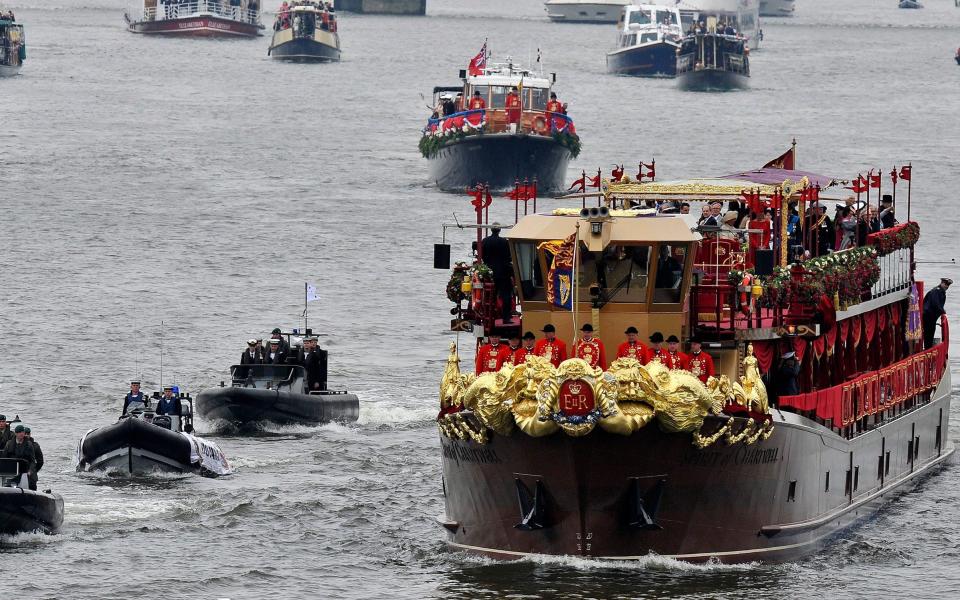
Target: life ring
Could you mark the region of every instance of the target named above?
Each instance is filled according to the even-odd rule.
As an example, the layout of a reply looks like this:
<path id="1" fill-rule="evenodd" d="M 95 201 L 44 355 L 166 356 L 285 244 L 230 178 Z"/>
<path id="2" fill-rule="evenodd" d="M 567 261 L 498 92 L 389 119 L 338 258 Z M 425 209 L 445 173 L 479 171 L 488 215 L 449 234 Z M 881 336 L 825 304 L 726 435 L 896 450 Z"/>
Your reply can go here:
<path id="1" fill-rule="evenodd" d="M 532 125 L 533 129 L 537 134 L 547 136 L 549 131 L 547 120 L 543 115 L 537 115 L 533 121 Z"/>

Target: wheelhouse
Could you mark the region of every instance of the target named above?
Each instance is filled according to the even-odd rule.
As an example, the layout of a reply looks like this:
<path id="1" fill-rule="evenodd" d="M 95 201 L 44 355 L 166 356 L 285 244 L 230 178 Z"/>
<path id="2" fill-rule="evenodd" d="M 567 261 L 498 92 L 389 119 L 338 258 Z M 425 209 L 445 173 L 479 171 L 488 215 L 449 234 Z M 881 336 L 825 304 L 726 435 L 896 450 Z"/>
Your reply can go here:
<path id="1" fill-rule="evenodd" d="M 662 39 L 679 40 L 683 33 L 681 26 L 681 15 L 679 10 L 673 7 L 650 5 L 645 5 L 626 6 L 618 24 L 618 48 L 626 48 L 661 41 Z"/>

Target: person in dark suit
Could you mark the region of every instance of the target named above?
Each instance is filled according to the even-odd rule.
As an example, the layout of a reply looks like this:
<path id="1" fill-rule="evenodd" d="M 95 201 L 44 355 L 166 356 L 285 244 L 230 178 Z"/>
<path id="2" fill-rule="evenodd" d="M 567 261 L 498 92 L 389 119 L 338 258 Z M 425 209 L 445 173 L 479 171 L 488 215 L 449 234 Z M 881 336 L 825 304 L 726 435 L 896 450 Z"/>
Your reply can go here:
<path id="1" fill-rule="evenodd" d="M 317 337 L 308 337 L 304 339 L 304 346 L 298 356 L 298 364 L 304 367 L 306 372 L 307 386 L 308 391 L 321 391 L 326 389 L 327 371 L 327 360 L 326 351 L 317 348 Z"/>
<path id="2" fill-rule="evenodd" d="M 180 399 L 173 395 L 173 386 L 164 386 L 163 395 L 157 403 L 155 413 L 158 415 L 182 416 L 182 405 Z"/>
<path id="3" fill-rule="evenodd" d="M 17 459 L 25 462 L 25 467 L 21 471 L 28 475 L 29 487 L 36 490 L 36 460 L 35 449 L 32 443 L 27 439 L 24 425 L 17 425 L 15 429 L 15 437 L 7 442 L 0 453 L 0 457 Z"/>
<path id="4" fill-rule="evenodd" d="M 884 194 L 881 200 L 881 210 L 879 214 L 880 221 L 883 228 L 889 228 L 894 227 L 897 223 L 894 213 L 893 200 L 892 195 Z"/>
<path id="5" fill-rule="evenodd" d="M 251 339 L 247 341 L 248 347 L 242 354 L 240 360 L 240 365 L 257 365 L 266 363 L 262 349 L 258 347 L 258 343 L 256 339 Z M 246 379 L 251 372 L 251 369 L 239 368 L 234 376 L 234 379 Z"/>
<path id="6" fill-rule="evenodd" d="M 280 347 L 280 340 L 272 338 L 269 342 L 269 347 L 265 356 L 264 359 L 265 364 L 286 364 L 287 351 Z"/>
<path id="7" fill-rule="evenodd" d="M 271 336 L 270 340 L 278 340 L 279 344 L 279 349 L 284 352 L 285 356 L 290 355 L 290 348 L 289 344 L 282 334 L 281 329 L 279 328 L 274 328 L 271 333 Z"/>
<path id="8" fill-rule="evenodd" d="M 39 445 L 32 436 L 30 426 L 24 426 L 25 438 L 34 446 L 36 466 L 32 474 L 28 477 L 30 489 L 33 490 L 37 490 L 38 476 L 39 469 L 40 471 L 44 463 L 44 456 Z"/>
<path id="9" fill-rule="evenodd" d="M 14 438 L 14 435 L 6 421 L 5 415 L 0 414 L 0 451 L 1 453 L 7 442 Z"/>
<path id="10" fill-rule="evenodd" d="M 504 325 L 512 322 L 512 309 L 513 287 L 512 277 L 513 271 L 508 241 L 500 237 L 501 227 L 496 221 L 491 227 L 491 234 L 481 241 L 482 261 L 492 269 L 496 293 L 502 304 L 502 317 Z"/>
<path id="11" fill-rule="evenodd" d="M 779 396 L 789 396 L 799 394 L 798 378 L 800 371 L 800 364 L 796 357 L 795 352 L 789 351 L 783 354 L 777 370 L 778 392 Z"/>
<path id="12" fill-rule="evenodd" d="M 939 285 L 925 294 L 922 309 L 922 322 L 924 341 L 924 348 L 929 349 L 934 345 L 934 338 L 937 323 L 945 311 L 946 292 L 952 283 L 952 280 L 948 278 L 942 278 Z"/>

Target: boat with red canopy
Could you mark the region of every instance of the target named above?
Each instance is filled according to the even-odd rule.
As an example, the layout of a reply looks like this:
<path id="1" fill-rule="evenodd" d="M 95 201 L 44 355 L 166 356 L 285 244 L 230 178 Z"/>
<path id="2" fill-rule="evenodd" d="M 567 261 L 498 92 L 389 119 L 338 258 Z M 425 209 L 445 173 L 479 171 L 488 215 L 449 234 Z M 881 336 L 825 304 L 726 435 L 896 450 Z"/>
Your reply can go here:
<path id="1" fill-rule="evenodd" d="M 452 328 L 465 343 L 452 345 L 440 386 L 439 426 L 446 512 L 440 519 L 450 548 L 506 559 L 542 554 L 632 560 L 655 554 L 693 561 L 782 561 L 804 556 L 827 544 L 834 534 L 873 515 L 883 504 L 941 468 L 955 452 L 948 436 L 951 398 L 946 316 L 939 316 L 942 337 L 920 323 L 924 283 L 916 278 L 914 254 L 920 226 L 910 219 L 911 166 L 893 168 L 889 185 L 872 172 L 851 182 L 794 169 L 795 148 L 776 165 L 718 177 L 672 181 L 642 181 L 651 175 L 642 163 L 636 180 L 619 168 L 593 190 L 569 196 L 578 205 L 519 217 L 513 226 L 502 225 L 512 264 L 512 323 L 501 320 L 502 278 L 494 280 L 483 253 L 455 265 L 446 293 L 455 304 Z M 529 332 L 544 338 L 523 354 L 504 352 L 487 335 Z M 837 204 L 841 234 L 828 237 L 826 206 Z M 895 222 L 883 185 L 901 193 Z M 476 368 L 462 373 L 460 348 L 474 361 Z M 668 334 L 690 347 L 658 347 Z M 853 214 L 853 245 L 840 250 Z"/>

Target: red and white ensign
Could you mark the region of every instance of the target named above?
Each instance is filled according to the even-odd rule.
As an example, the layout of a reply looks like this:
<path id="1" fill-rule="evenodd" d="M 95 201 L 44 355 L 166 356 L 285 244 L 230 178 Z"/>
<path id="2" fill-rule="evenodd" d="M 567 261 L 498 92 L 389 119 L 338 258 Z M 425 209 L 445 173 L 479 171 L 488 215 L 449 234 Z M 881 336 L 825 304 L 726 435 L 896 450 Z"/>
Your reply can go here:
<path id="1" fill-rule="evenodd" d="M 571 416 L 584 416 L 594 410 L 595 406 L 595 399 L 593 389 L 589 383 L 581 379 L 566 380 L 560 387 L 559 394 L 559 409 L 565 414 Z"/>

